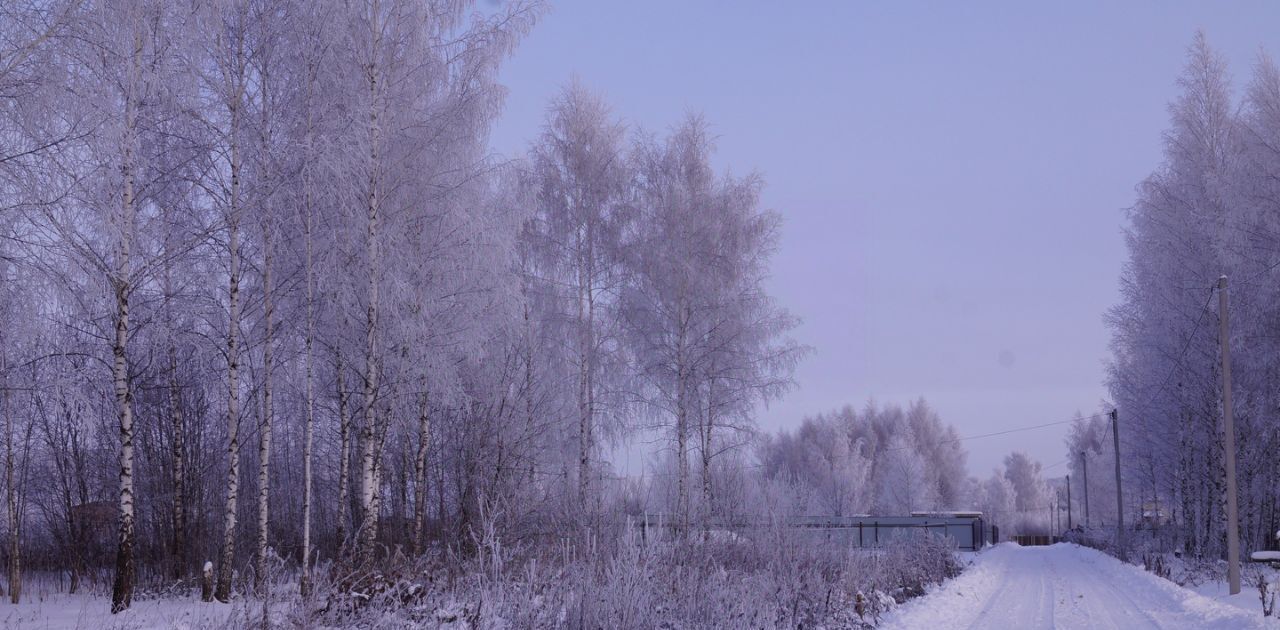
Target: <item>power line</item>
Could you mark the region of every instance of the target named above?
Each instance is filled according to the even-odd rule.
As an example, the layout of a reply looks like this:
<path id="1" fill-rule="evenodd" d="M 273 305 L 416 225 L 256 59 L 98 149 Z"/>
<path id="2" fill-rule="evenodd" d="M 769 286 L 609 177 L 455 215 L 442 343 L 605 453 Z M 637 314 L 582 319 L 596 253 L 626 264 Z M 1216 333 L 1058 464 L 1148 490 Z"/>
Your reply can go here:
<path id="1" fill-rule="evenodd" d="M 1203 322 L 1213 296 L 1216 286 L 1209 286 L 1206 300 L 1198 318 L 1193 326 L 1181 351 L 1157 390 L 1147 401 L 1147 406 L 1162 394 L 1172 377 L 1179 367 L 1183 367 L 1183 362 L 1192 342 L 1199 330 Z M 933 446 L 957 442 L 998 436 L 1071 423 L 1078 419 L 1094 420 L 1105 414 L 1093 414 L 1086 417 L 1082 416 L 1068 420 L 1047 423 L 1022 427 L 996 432 L 963 437 L 938 442 L 924 446 Z M 1068 463 L 1069 459 L 1042 468 L 1046 470 Z M 1108 422 L 1107 432 L 1114 430 Z M 898 450 L 911 447 L 904 447 L 897 449 L 889 449 L 885 451 Z"/>
<path id="2" fill-rule="evenodd" d="M 886 449 L 882 452 L 890 452 L 925 447 L 937 446 L 947 444 L 999 436 L 1072 423 L 1079 419 L 1093 419 L 1098 417 L 1102 414 L 1094 414 L 1090 416 L 1078 416 L 1071 419 L 1014 428 L 990 433 L 959 437 L 921 445 L 917 445 Z"/>
<path id="3" fill-rule="evenodd" d="M 1194 324 L 1178 357 L 1164 379 L 1160 386 L 1153 395 L 1149 397 L 1144 407 L 1154 402 L 1164 391 L 1172 377 L 1179 367 L 1183 367 L 1182 362 L 1203 321 L 1205 316 L 1208 311 L 1210 303 L 1214 294 L 1215 286 L 1209 286 L 1205 303 L 1202 308 L 1199 317 Z"/>
<path id="4" fill-rule="evenodd" d="M 1244 280 L 1235 280 L 1236 284 L 1252 285 L 1256 285 L 1259 279 L 1280 267 L 1280 261 L 1277 261 Z"/>
<path id="5" fill-rule="evenodd" d="M 1183 362 L 1191 345 L 1198 333 L 1207 313 L 1216 288 L 1216 284 L 1207 287 L 1207 296 L 1199 316 L 1193 325 L 1179 354 L 1158 388 L 1143 402 L 1138 405 L 1144 412 L 1149 410 L 1151 406 L 1166 390 L 1173 376 L 1180 368 L 1186 368 Z M 1172 441 L 1168 436 L 1158 432 L 1148 432 L 1147 437 L 1154 438 L 1167 447 L 1172 446 Z"/>

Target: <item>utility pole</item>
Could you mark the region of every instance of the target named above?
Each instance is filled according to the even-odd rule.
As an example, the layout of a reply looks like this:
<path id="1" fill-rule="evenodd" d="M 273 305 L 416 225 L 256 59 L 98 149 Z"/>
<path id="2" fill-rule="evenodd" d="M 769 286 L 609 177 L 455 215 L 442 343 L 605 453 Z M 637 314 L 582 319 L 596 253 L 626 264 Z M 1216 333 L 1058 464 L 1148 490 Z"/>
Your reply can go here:
<path id="1" fill-rule="evenodd" d="M 1084 526 L 1087 530 L 1089 526 L 1089 509 L 1088 488 L 1087 465 L 1086 451 L 1081 451 L 1080 454 L 1082 462 L 1083 472 L 1084 500 Z"/>
<path id="2" fill-rule="evenodd" d="M 1123 498 L 1121 482 L 1120 447 L 1118 432 L 1118 410 L 1113 409 L 1111 413 L 1114 453 L 1117 494 L 1117 543 L 1120 561 L 1128 563 L 1124 534 L 1123 505 Z"/>
<path id="3" fill-rule="evenodd" d="M 1228 306 L 1228 280 L 1225 274 L 1219 278 L 1220 335 L 1222 370 L 1225 455 L 1227 506 L 1228 578 L 1230 595 L 1241 593 L 1239 558 L 1239 540 L 1235 456 L 1235 440 L 1232 410 Z"/>
<path id="4" fill-rule="evenodd" d="M 1071 490 L 1070 475 L 1066 474 L 1067 496 L 1067 529 L 1069 530 L 1073 528 L 1072 517 L 1072 509 Z"/>
<path id="5" fill-rule="evenodd" d="M 1055 492 L 1054 503 L 1054 526 L 1055 532 L 1061 533 L 1062 530 L 1061 525 L 1061 492 L 1059 491 Z"/>

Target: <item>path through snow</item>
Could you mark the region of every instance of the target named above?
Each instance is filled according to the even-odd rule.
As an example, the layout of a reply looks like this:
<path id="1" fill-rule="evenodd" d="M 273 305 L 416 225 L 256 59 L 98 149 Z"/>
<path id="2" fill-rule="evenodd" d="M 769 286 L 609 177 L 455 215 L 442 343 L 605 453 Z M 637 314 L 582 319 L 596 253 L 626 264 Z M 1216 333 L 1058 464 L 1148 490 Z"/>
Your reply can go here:
<path id="1" fill-rule="evenodd" d="M 1059 544 L 1047 547 L 1020 547 L 1006 542 L 977 555 L 974 563 L 961 575 L 930 594 L 907 603 L 887 618 L 880 628 L 910 629 L 929 628 L 1021 629 L 1074 628 L 1131 630 L 1161 629 L 1239 630 L 1253 628 L 1280 628 L 1280 623 L 1262 618 L 1260 605 L 1255 613 L 1212 600 L 1097 551 L 1072 544 Z"/>

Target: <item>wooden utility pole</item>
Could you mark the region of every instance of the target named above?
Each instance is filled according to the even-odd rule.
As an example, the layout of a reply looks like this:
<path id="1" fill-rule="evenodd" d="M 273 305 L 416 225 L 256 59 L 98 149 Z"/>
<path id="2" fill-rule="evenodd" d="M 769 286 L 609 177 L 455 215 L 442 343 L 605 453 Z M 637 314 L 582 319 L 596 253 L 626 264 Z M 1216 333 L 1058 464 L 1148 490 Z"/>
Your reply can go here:
<path id="1" fill-rule="evenodd" d="M 1221 348 L 1224 426 L 1224 442 L 1227 494 L 1227 515 L 1228 571 L 1229 591 L 1232 596 L 1241 592 L 1239 559 L 1239 539 L 1235 457 L 1235 446 L 1234 425 L 1232 412 L 1231 371 L 1229 344 L 1228 295 L 1227 276 L 1223 275 L 1218 280 L 1220 315 L 1220 340 Z"/>
<path id="2" fill-rule="evenodd" d="M 1084 526 L 1087 530 L 1089 526 L 1089 509 L 1088 488 L 1087 465 L 1086 451 L 1081 451 L 1080 454 L 1082 462 L 1083 472 L 1084 500 Z"/>
<path id="3" fill-rule="evenodd" d="M 1067 529 L 1069 530 L 1073 528 L 1072 517 L 1072 510 L 1071 489 L 1070 474 L 1066 475 L 1067 497 Z"/>
<path id="4" fill-rule="evenodd" d="M 1119 559 L 1123 562 L 1127 562 L 1127 554 L 1124 535 L 1123 504 L 1123 498 L 1121 480 L 1120 451 L 1120 443 L 1118 433 L 1118 410 L 1113 409 L 1111 415 L 1114 450 L 1115 470 L 1117 494 L 1117 542 Z"/>
<path id="5" fill-rule="evenodd" d="M 1060 490 L 1055 493 L 1054 509 L 1055 527 L 1055 531 L 1060 534 L 1063 530 L 1062 525 L 1062 499 Z"/>

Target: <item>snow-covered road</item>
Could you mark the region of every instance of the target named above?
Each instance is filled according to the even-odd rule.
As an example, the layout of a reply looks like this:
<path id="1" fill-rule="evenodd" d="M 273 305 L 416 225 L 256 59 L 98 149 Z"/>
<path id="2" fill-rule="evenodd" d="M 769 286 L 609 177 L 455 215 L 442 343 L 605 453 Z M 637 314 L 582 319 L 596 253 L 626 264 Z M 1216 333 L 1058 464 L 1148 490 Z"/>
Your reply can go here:
<path id="1" fill-rule="evenodd" d="M 1133 630 L 1144 629 L 1212 629 L 1233 630 L 1278 627 L 1264 624 L 1260 606 L 1255 613 L 1209 599 L 1094 550 L 1070 544 L 1060 544 L 1047 547 L 1019 547 L 1006 542 L 977 555 L 974 563 L 961 575 L 934 592 L 903 605 L 882 623 L 882 628 L 942 628 L 1009 629 L 1075 628 Z"/>

